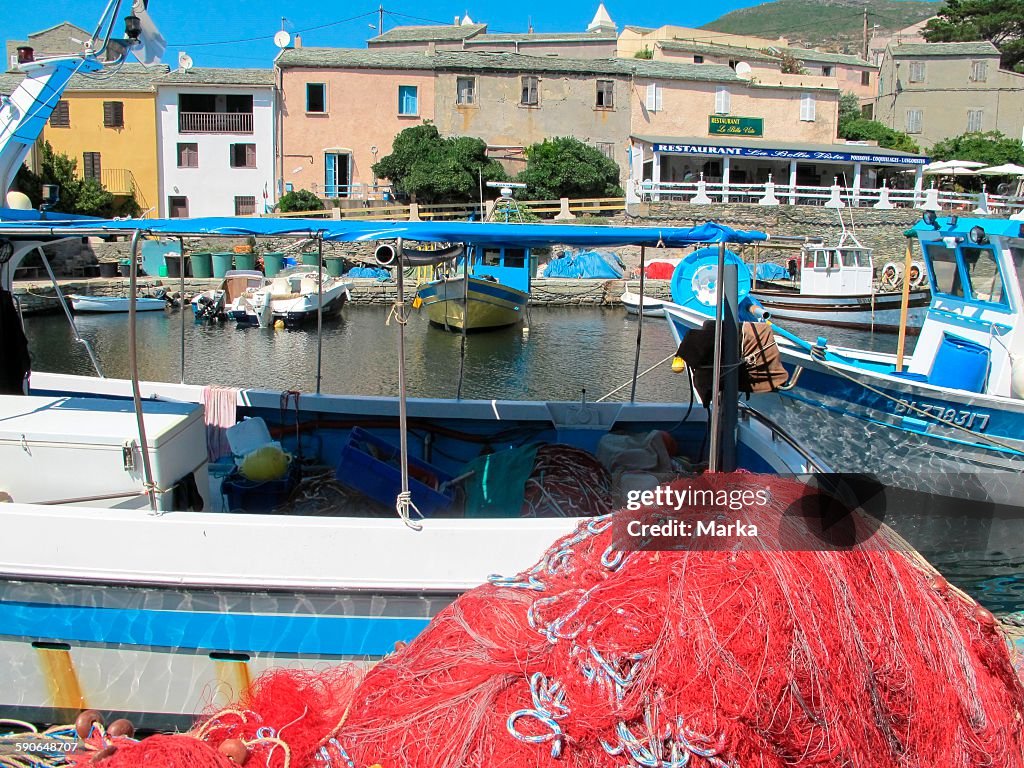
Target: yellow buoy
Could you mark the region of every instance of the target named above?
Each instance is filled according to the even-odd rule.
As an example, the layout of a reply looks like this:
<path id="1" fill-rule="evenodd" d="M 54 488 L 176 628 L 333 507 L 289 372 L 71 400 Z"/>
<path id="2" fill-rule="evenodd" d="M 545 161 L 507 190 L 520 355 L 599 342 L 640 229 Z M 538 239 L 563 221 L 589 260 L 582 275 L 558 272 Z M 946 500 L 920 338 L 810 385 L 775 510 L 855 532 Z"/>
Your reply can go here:
<path id="1" fill-rule="evenodd" d="M 411 303 L 412 308 L 418 310 L 423 304 L 423 299 L 418 295 L 414 297 Z"/>
<path id="2" fill-rule="evenodd" d="M 679 373 L 685 371 L 686 367 L 685 360 L 681 357 L 677 356 L 673 358 L 671 366 L 673 373 Z"/>
<path id="3" fill-rule="evenodd" d="M 257 449 L 246 455 L 240 466 L 241 474 L 250 481 L 260 482 L 280 479 L 286 474 L 292 457 L 276 445 L 268 445 Z"/>
<path id="4" fill-rule="evenodd" d="M 285 324 L 284 320 L 280 319 L 279 319 L 274 322 L 274 328 L 277 329 L 283 329 L 285 328 Z"/>

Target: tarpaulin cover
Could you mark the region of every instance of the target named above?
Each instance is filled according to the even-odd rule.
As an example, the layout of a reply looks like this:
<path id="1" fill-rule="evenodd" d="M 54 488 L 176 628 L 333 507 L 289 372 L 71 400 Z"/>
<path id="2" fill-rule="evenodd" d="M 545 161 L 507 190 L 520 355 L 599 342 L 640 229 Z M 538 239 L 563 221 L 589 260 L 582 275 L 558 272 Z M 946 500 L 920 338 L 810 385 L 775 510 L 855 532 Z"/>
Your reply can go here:
<path id="1" fill-rule="evenodd" d="M 619 265 L 617 257 L 612 254 L 603 253 L 596 251 L 582 251 L 573 253 L 566 253 L 548 263 L 545 270 L 544 276 L 550 278 L 587 278 L 618 279 L 623 276 L 623 270 Z"/>
<path id="2" fill-rule="evenodd" d="M 770 280 L 789 279 L 790 275 L 787 268 L 779 264 L 768 262 L 757 264 L 756 277 L 759 280 Z"/>
<path id="3" fill-rule="evenodd" d="M 349 270 L 345 276 L 351 278 L 373 278 L 381 281 L 390 279 L 391 273 L 386 269 L 378 267 L 373 267 L 357 266 Z"/>
<path id="4" fill-rule="evenodd" d="M 0 209 L 0 235 L 43 238 L 60 236 L 129 234 L 137 230 L 145 234 L 168 236 L 196 236 L 271 237 L 275 236 L 320 237 L 327 241 L 348 242 L 404 239 L 422 242 L 461 242 L 485 245 L 536 247 L 562 244 L 586 248 L 635 244 L 648 246 L 681 247 L 698 243 L 748 243 L 767 240 L 768 235 L 757 231 L 741 231 L 711 222 L 694 227 L 639 227 L 463 222 L 355 221 L 312 219 L 242 218 L 238 217 L 113 220 L 58 218 L 52 213 L 44 220 L 14 220 L 25 216 L 9 215 L 9 209 Z"/>
<path id="5" fill-rule="evenodd" d="M 647 265 L 646 270 L 646 277 L 652 279 L 671 279 L 673 273 L 678 263 L 679 262 L 659 261 L 654 261 Z"/>

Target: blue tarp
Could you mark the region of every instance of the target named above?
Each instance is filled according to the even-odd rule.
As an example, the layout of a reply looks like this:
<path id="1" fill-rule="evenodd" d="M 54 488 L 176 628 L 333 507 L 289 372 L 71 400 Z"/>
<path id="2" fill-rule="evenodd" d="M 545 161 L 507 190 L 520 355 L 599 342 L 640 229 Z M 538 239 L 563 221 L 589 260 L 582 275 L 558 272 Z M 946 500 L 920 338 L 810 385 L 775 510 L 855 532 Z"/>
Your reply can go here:
<path id="1" fill-rule="evenodd" d="M 382 281 L 387 280 L 391 278 L 391 273 L 386 269 L 378 267 L 363 267 L 357 266 L 349 270 L 345 276 L 351 278 L 373 278 Z"/>
<path id="2" fill-rule="evenodd" d="M 242 237 L 298 236 L 311 237 L 321 236 L 326 241 L 349 242 L 404 239 L 423 242 L 457 242 L 504 246 L 538 247 L 562 244 L 587 248 L 635 244 L 651 247 L 681 247 L 698 243 L 747 243 L 766 240 L 768 235 L 756 231 L 744 232 L 710 222 L 694 227 L 636 227 L 547 224 L 514 224 L 467 222 L 424 222 L 390 221 L 376 222 L 312 219 L 226 218 L 105 220 L 74 220 L 63 218 L 63 214 L 49 214 L 45 221 L 14 221 L 8 210 L 0 208 L 0 234 L 15 236 L 51 237 L 82 234 L 127 234 L 137 230 L 147 234 L 170 236 L 208 235 Z"/>
<path id="3" fill-rule="evenodd" d="M 779 264 L 768 262 L 757 264 L 756 277 L 759 280 L 772 280 L 789 279 L 790 275 L 787 268 Z"/>
<path id="4" fill-rule="evenodd" d="M 550 278 L 588 278 L 617 279 L 622 278 L 624 271 L 621 266 L 621 262 L 615 254 L 590 250 L 571 253 L 566 252 L 561 256 L 554 259 L 546 265 L 544 276 Z"/>

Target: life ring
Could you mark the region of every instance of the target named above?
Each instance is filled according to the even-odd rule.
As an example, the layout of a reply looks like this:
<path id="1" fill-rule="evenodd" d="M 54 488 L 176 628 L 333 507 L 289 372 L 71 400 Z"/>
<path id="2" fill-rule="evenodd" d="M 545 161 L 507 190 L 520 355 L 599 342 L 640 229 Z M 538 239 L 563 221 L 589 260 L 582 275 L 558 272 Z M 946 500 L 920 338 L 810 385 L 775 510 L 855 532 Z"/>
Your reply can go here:
<path id="1" fill-rule="evenodd" d="M 895 262 L 888 262 L 882 267 L 881 278 L 881 283 L 883 287 L 893 289 L 899 286 L 903 275 L 903 271 L 902 266 Z"/>
<path id="2" fill-rule="evenodd" d="M 710 317 L 714 316 L 718 293 L 717 265 L 718 261 L 718 246 L 697 249 L 678 264 L 673 273 L 670 287 L 673 301 Z M 725 250 L 725 263 L 737 265 L 738 289 L 738 300 L 742 303 L 750 292 L 752 283 L 750 270 L 735 252 Z"/>
<path id="3" fill-rule="evenodd" d="M 909 274 L 909 282 L 912 287 L 920 287 L 925 281 L 926 277 L 923 263 L 915 260 L 911 264 Z"/>

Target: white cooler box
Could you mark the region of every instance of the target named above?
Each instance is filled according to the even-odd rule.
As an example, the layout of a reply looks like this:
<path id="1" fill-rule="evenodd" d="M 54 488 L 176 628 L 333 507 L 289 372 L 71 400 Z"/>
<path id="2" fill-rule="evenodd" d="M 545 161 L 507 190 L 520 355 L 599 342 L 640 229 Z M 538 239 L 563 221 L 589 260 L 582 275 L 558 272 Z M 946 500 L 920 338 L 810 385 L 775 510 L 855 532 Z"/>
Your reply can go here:
<path id="1" fill-rule="evenodd" d="M 20 503 L 70 503 L 93 507 L 149 508 L 145 487 L 144 470 L 136 415 L 131 401 L 98 398 L 70 397 L 0 396 L 0 490 Z M 143 407 L 149 454 L 156 486 L 167 492 L 158 494 L 158 507 L 166 512 L 176 508 L 171 488 L 192 472 L 205 509 L 210 510 L 206 434 L 202 406 L 190 403 L 144 400 Z"/>

